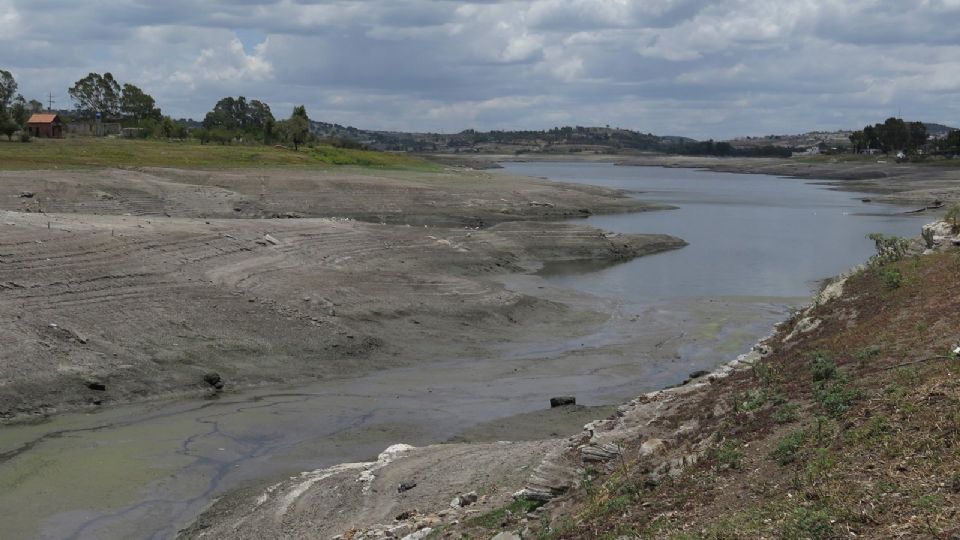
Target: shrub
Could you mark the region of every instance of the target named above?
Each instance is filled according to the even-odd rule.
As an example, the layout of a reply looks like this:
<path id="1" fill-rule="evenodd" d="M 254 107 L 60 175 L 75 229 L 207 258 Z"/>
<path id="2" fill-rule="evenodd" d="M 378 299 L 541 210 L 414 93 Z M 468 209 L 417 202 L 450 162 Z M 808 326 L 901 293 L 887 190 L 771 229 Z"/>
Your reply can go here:
<path id="1" fill-rule="evenodd" d="M 788 517 L 782 531 L 783 539 L 811 539 L 816 540 L 832 538 L 834 534 L 831 515 L 825 511 L 799 507 L 792 511 Z"/>
<path id="2" fill-rule="evenodd" d="M 886 287 L 892 290 L 897 289 L 903 284 L 903 274 L 898 269 L 885 269 L 880 272 L 881 279 Z"/>
<path id="3" fill-rule="evenodd" d="M 794 422 L 799 419 L 799 405 L 789 403 L 785 403 L 778 407 L 774 414 L 774 420 L 780 424 L 785 424 Z"/>
<path id="4" fill-rule="evenodd" d="M 816 392 L 816 398 L 818 402 L 827 414 L 834 417 L 839 416 L 848 410 L 852 404 L 862 396 L 861 390 L 857 388 L 849 386 L 845 380 L 841 379 L 828 384 L 822 385 Z"/>
<path id="5" fill-rule="evenodd" d="M 20 137 L 20 142 L 23 143 L 27 143 L 31 142 L 32 138 L 28 131 L 22 131 Z"/>
<path id="6" fill-rule="evenodd" d="M 901 260 L 906 256 L 909 246 L 909 241 L 905 238 L 894 236 L 887 236 L 880 233 L 872 233 L 866 237 L 874 242 L 877 253 L 870 259 L 869 264 L 872 266 L 879 266 Z"/>
<path id="7" fill-rule="evenodd" d="M 838 370 L 835 364 L 827 353 L 819 351 L 813 354 L 813 359 L 810 365 L 810 368 L 814 381 L 826 381 L 836 378 L 838 374 Z"/>
<path id="8" fill-rule="evenodd" d="M 775 449 L 771 452 L 771 456 L 778 461 L 781 465 L 785 465 L 791 463 L 796 460 L 802 446 L 806 439 L 806 433 L 802 430 L 798 430 L 788 435 L 780 441 Z"/>
<path id="9" fill-rule="evenodd" d="M 726 441 L 717 447 L 714 452 L 714 456 L 717 462 L 717 469 L 740 469 L 740 461 L 744 455 L 738 450 L 739 444 L 737 441 Z"/>

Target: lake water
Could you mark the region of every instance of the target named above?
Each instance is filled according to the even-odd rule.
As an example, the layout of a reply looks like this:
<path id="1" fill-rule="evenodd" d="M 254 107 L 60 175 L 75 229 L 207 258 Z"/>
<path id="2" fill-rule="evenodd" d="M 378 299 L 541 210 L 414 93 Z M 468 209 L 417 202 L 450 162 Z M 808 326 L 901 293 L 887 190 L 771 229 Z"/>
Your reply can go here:
<path id="1" fill-rule="evenodd" d="M 715 367 L 745 350 L 815 290 L 818 281 L 860 263 L 872 253 L 869 231 L 914 236 L 927 217 L 894 215 L 904 209 L 860 202 L 857 194 L 837 192 L 804 181 L 752 175 L 721 174 L 679 169 L 620 167 L 603 164 L 508 163 L 504 172 L 601 185 L 639 192 L 641 199 L 674 204 L 678 210 L 588 218 L 585 223 L 613 232 L 671 233 L 690 242 L 689 247 L 602 269 L 576 264 L 544 269 L 541 276 L 508 276 L 503 279 L 511 287 L 608 311 L 611 320 L 591 334 L 538 343 L 507 343 L 487 359 L 432 359 L 431 366 L 386 370 L 346 380 L 317 382 L 301 388 L 233 394 L 214 401 L 198 400 L 111 408 L 96 414 L 66 414 L 40 425 L 9 427 L 0 429 L 0 538 L 170 538 L 221 493 L 244 483 L 370 457 L 398 442 L 420 445 L 443 441 L 490 420 L 543 409 L 549 395 L 574 394 L 582 404 L 613 404 L 652 389 L 681 381 L 691 370 Z"/>
<path id="2" fill-rule="evenodd" d="M 590 217 L 585 223 L 605 230 L 626 233 L 662 233 L 681 237 L 691 245 L 683 249 L 644 258 L 584 275 L 575 265 L 564 276 L 562 270 L 549 278 L 554 283 L 598 294 L 620 296 L 639 303 L 681 297 L 752 296 L 759 297 L 809 297 L 821 280 L 838 274 L 867 259 L 875 250 L 867 235 L 874 232 L 912 237 L 919 235 L 921 225 L 931 220 L 929 216 L 903 215 L 904 208 L 861 202 L 862 194 L 833 191 L 809 181 L 761 175 L 718 173 L 698 170 L 585 163 L 503 163 L 505 173 L 592 184 L 631 191 L 641 200 L 678 206 L 674 211 Z"/>

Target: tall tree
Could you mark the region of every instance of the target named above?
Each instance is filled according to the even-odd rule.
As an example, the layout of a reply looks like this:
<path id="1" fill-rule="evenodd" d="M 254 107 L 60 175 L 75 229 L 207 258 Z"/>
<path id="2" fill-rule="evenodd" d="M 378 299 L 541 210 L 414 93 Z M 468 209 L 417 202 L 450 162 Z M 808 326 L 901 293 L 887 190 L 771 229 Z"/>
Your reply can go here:
<path id="1" fill-rule="evenodd" d="M 154 98 L 136 86 L 131 84 L 124 84 L 122 88 L 120 100 L 120 110 L 125 118 L 139 122 L 145 119 L 151 118 L 155 120 L 160 120 L 161 116 L 161 110 L 157 108 Z"/>
<path id="2" fill-rule="evenodd" d="M 27 103 L 24 97 L 18 94 L 13 100 L 9 108 L 9 115 L 13 122 L 21 128 L 25 127 L 29 119 L 30 113 L 27 107 Z"/>
<path id="3" fill-rule="evenodd" d="M 120 116 L 121 89 L 119 84 L 113 77 L 111 73 L 107 72 L 102 75 L 95 73 L 91 73 L 76 82 L 74 86 L 69 89 L 68 93 L 75 103 L 77 110 L 81 116 L 89 119 L 95 117 L 97 113 L 101 113 L 103 120 L 116 119 Z"/>
<path id="4" fill-rule="evenodd" d="M 0 70 L 0 111 L 5 111 L 16 94 L 18 85 L 12 74 L 8 71 Z"/>
<path id="5" fill-rule="evenodd" d="M 242 132 L 257 138 L 261 138 L 266 142 L 272 133 L 275 122 L 274 117 L 268 105 L 258 100 L 247 101 L 246 97 L 240 96 L 236 98 L 227 97 L 220 100 L 206 116 L 203 122 L 203 127 L 209 130 L 220 129 L 236 132 Z"/>
<path id="6" fill-rule="evenodd" d="M 301 105 L 294 108 L 293 112 L 290 118 L 280 123 L 279 130 L 282 136 L 294 144 L 295 150 L 299 150 L 299 146 L 308 140 L 310 136 L 310 122 L 306 112 L 305 106 Z"/>
<path id="7" fill-rule="evenodd" d="M 28 107 L 31 113 L 38 113 L 42 112 L 44 108 L 43 103 L 37 100 L 33 99 L 28 102 Z"/>

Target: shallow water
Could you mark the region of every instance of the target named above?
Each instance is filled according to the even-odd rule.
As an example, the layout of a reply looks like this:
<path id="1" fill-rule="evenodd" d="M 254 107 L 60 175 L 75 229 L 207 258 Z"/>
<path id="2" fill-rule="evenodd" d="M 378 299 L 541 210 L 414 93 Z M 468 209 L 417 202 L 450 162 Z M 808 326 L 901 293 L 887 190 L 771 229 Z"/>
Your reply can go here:
<path id="1" fill-rule="evenodd" d="M 507 172 L 645 191 L 639 198 L 678 205 L 678 211 L 592 217 L 585 222 L 610 231 L 671 233 L 691 242 L 687 248 L 588 272 L 576 265 L 546 269 L 542 276 L 508 276 L 503 279 L 512 288 L 583 303 L 612 314 L 609 322 L 592 334 L 542 342 L 505 344 L 488 359 L 440 359 L 428 369 L 412 368 L 388 370 L 346 380 L 324 381 L 291 390 L 254 392 L 213 400 L 117 407 L 95 414 L 63 415 L 41 425 L 3 428 L 0 432 L 0 538 L 169 538 L 227 488 L 341 462 L 369 459 L 390 444 L 401 442 L 418 445 L 446 440 L 490 420 L 543 409 L 550 395 L 573 394 L 585 405 L 615 403 L 654 388 L 678 382 L 691 370 L 713 367 L 736 356 L 783 318 L 788 309 L 806 300 L 818 281 L 864 260 L 872 251 L 867 232 L 914 235 L 926 218 L 865 215 L 861 213 L 893 214 L 898 208 L 860 203 L 858 195 L 830 191 L 803 181 L 760 176 L 570 163 L 566 164 L 506 164 Z M 600 299 L 586 300 L 564 288 L 593 294 Z"/>

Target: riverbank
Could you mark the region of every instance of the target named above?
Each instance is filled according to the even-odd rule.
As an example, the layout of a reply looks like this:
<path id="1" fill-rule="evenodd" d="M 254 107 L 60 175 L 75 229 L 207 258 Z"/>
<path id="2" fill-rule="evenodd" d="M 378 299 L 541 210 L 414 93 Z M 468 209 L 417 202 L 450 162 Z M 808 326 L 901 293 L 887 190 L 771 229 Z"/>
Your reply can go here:
<path id="1" fill-rule="evenodd" d="M 588 424 L 581 435 L 532 446 L 528 443 L 395 449 L 374 462 L 312 472 L 260 491 L 223 499 L 180 537 L 187 538 L 323 537 L 362 538 L 499 538 L 698 537 L 949 537 L 958 533 L 960 498 L 960 441 L 954 415 L 960 400 L 960 386 L 955 382 L 960 342 L 960 296 L 954 290 L 957 248 L 945 239 L 935 251 L 875 264 L 828 285 L 812 305 L 778 327 L 774 334 L 734 362 L 711 374 L 699 374 L 682 387 L 646 394 L 620 407 L 612 417 Z M 332 493 L 346 494 L 347 506 L 332 505 L 322 499 Z M 481 474 L 489 458 L 500 465 L 489 475 Z M 470 471 L 470 475 L 450 476 L 448 470 Z M 925 248 L 914 240 L 913 254 Z"/>
<path id="2" fill-rule="evenodd" d="M 817 156 L 797 158 L 723 158 L 703 156 L 682 156 L 658 154 L 628 155 L 579 154 L 571 155 L 531 154 L 519 155 L 472 155 L 457 161 L 456 156 L 428 157 L 446 163 L 475 168 L 481 168 L 502 162 L 521 161 L 611 163 L 624 166 L 636 166 L 701 169 L 719 172 L 770 175 L 821 180 L 839 190 L 877 194 L 874 201 L 923 206 L 935 201 L 960 202 L 960 161 L 954 160 L 897 163 L 894 159 L 881 156 Z"/>
<path id="3" fill-rule="evenodd" d="M 544 263 L 585 259 L 614 262 L 685 245 L 680 239 L 659 235 L 612 235 L 574 224 L 548 224 L 544 221 L 600 213 L 667 209 L 637 201 L 615 191 L 475 173 L 347 170 L 291 171 L 198 171 L 138 170 L 0 172 L 0 205 L 4 238 L 0 245 L 0 310 L 7 346 L 0 357 L 0 419 L 6 422 L 35 420 L 61 412 L 157 398 L 193 396 L 258 386 L 300 383 L 422 362 L 422 358 L 469 357 L 486 353 L 489 344 L 516 338 L 577 334 L 604 320 L 605 314 L 573 311 L 563 305 L 508 291 L 491 276 L 534 270 Z"/>

